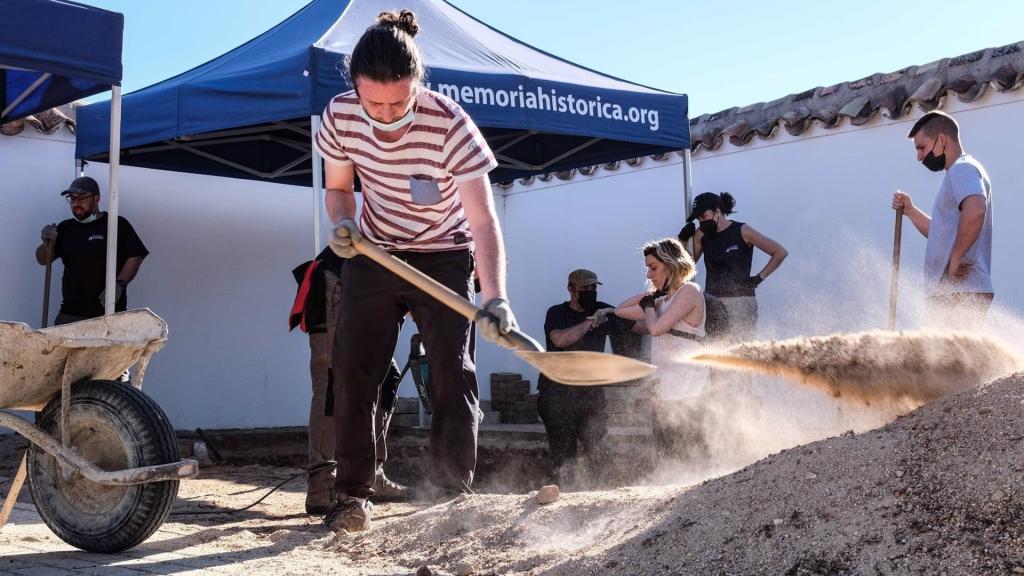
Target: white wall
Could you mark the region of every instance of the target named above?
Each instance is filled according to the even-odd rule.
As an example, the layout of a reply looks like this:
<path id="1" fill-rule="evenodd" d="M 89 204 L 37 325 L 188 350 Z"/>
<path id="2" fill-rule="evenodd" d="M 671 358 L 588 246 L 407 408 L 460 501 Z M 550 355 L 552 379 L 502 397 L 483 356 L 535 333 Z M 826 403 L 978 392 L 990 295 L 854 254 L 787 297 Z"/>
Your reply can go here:
<path id="1" fill-rule="evenodd" d="M 153 358 L 144 389 L 156 398 L 178 428 L 303 425 L 308 413 L 308 350 L 305 335 L 287 332 L 287 317 L 296 287 L 289 270 L 312 254 L 311 201 L 308 189 L 123 167 L 120 182 L 120 213 L 131 221 L 151 253 L 129 290 L 130 307 L 150 307 L 169 323 L 170 335 L 166 348 Z M 0 317 L 39 326 L 43 271 L 30 256 L 39 241 L 38 229 L 46 223 L 69 217 L 68 206 L 58 194 L 73 176 L 73 144 L 46 138 L 20 137 L 0 139 L 0 162 L 5 173 L 19 185 L 0 194 L 8 213 L 20 214 L 0 251 L 7 275 L 3 290 L 15 297 L 0 300 Z M 60 262 L 54 266 L 50 321 L 60 306 Z M 85 170 L 107 191 L 107 165 L 93 164 Z"/>
<path id="2" fill-rule="evenodd" d="M 44 283 L 44 268 L 36 264 L 33 251 L 40 243 L 40 230 L 46 224 L 66 219 L 70 212 L 67 204 L 59 194 L 75 176 L 73 135 L 63 131 L 53 136 L 46 136 L 36 133 L 30 126 L 21 136 L 13 137 L 0 136 L 0 214 L 4 215 L 5 222 L 0 251 L 0 268 L 3 272 L 3 278 L 0 282 L 0 320 L 25 322 L 38 328 L 42 315 L 42 295 Z M 54 271 L 52 282 L 56 286 L 60 285 L 59 265 Z M 51 300 L 51 321 L 60 303 L 59 298 L 55 301 Z"/>
<path id="3" fill-rule="evenodd" d="M 124 167 L 121 178 L 121 211 L 134 225 L 152 253 L 129 288 L 130 306 L 150 307 L 169 322 L 171 339 L 147 372 L 146 387 L 180 429 L 303 425 L 307 421 L 309 394 L 307 338 L 287 331 L 286 318 L 296 289 L 289 270 L 312 255 L 311 199 L 309 189 Z M 790 259 L 759 291 L 762 336 L 805 334 L 885 326 L 894 217 L 888 202 L 895 187 L 909 192 L 927 209 L 942 177 L 921 168 L 905 135 L 917 113 L 895 124 L 879 118 L 860 128 L 814 129 L 798 139 L 783 132 L 769 141 L 694 155 L 694 191 L 730 191 L 738 198 L 738 218 L 785 244 Z M 510 299 L 525 331 L 542 341 L 545 309 L 566 299 L 566 274 L 576 267 L 593 268 L 604 282 L 599 298 L 614 304 L 645 286 L 639 247 L 648 240 L 677 234 L 684 215 L 681 162 L 675 155 L 669 162 L 645 161 L 641 167 L 596 172 L 594 176 L 515 187 L 497 198 L 509 255 Z M 39 326 L 44 271 L 32 258 L 42 225 L 68 217 L 68 206 L 57 194 L 74 177 L 72 135 L 42 136 L 30 131 L 16 137 L 0 137 L 0 209 L 7 217 L 0 259 L 5 274 L 0 287 L 0 318 Z M 1014 145 L 1015 129 L 1024 125 L 1024 93 L 1006 94 L 991 93 L 969 106 L 954 100 L 946 107 L 962 122 L 964 146 L 984 163 L 992 177 L 997 214 L 993 267 L 998 303 L 1024 311 L 1014 225 L 1024 217 L 1024 168 Z M 908 222 L 904 227 L 901 326 L 912 325 L 915 291 L 909 278 L 921 268 L 924 242 Z M 494 371 L 519 370 L 535 383 L 537 374 L 512 355 L 482 341 L 477 350 L 482 396 L 488 398 L 487 376 Z M 60 301 L 60 265 L 55 266 L 50 318 L 54 316 Z M 106 188 L 107 166 L 96 164 L 86 170 Z M 396 356 L 404 363 L 411 326 L 405 327 Z M 415 395 L 408 377 L 400 394 Z"/>
<path id="4" fill-rule="evenodd" d="M 774 138 L 737 147 L 727 143 L 718 151 L 695 153 L 693 160 L 694 193 L 729 191 L 736 197 L 738 213 L 733 216 L 782 243 L 791 252 L 781 269 L 758 289 L 761 337 L 803 335 L 885 327 L 887 322 L 894 219 L 890 205 L 892 192 L 902 188 L 928 213 L 942 177 L 921 167 L 906 133 L 922 112 L 918 110 L 897 122 L 878 117 L 862 127 L 814 128 L 797 138 L 781 130 Z M 529 333 L 541 338 L 545 308 L 566 299 L 566 274 L 577 266 L 591 268 L 603 279 L 599 298 L 614 304 L 643 287 L 644 273 L 638 247 L 645 241 L 676 234 L 682 224 L 681 158 L 677 155 L 664 164 L 648 159 L 638 169 L 598 170 L 593 176 L 513 187 L 505 199 L 511 298 L 518 317 Z M 961 121 L 963 146 L 986 166 L 993 184 L 995 219 L 993 270 L 997 304 L 1018 311 L 1024 310 L 1024 272 L 1018 264 L 1020 240 L 1012 230 L 1024 217 L 1024 165 L 1014 141 L 1017 128 L 1024 126 L 1024 93 L 990 93 L 978 101 L 964 105 L 953 96 L 944 109 Z M 921 292 L 913 283 L 921 271 L 925 241 L 906 219 L 903 229 L 899 327 L 913 327 L 919 320 Z M 506 367 L 530 371 L 510 356 Z M 763 253 L 755 256 L 755 272 L 768 260 Z M 703 282 L 704 264 L 699 264 L 698 282 Z"/>
<path id="5" fill-rule="evenodd" d="M 151 252 L 128 291 L 130 307 L 149 307 L 167 321 L 171 332 L 166 347 L 155 356 L 146 375 L 145 386 L 179 429 L 292 426 L 306 424 L 309 404 L 308 339 L 298 330 L 288 333 L 287 320 L 296 286 L 290 270 L 313 255 L 312 199 L 308 188 L 123 167 L 120 178 L 120 214 L 129 219 Z M 29 130 L 17 137 L 0 137 L 0 208 L 8 218 L 0 259 L 5 274 L 0 290 L 0 318 L 40 326 L 44 269 L 36 264 L 33 255 L 42 225 L 70 217 L 69 207 L 59 194 L 75 176 L 73 135 L 44 136 Z M 60 305 L 61 264 L 54 265 L 49 318 L 51 323 Z M 91 163 L 86 170 L 107 191 L 108 165 Z M 395 356 L 404 364 L 413 327 L 408 321 Z M 414 397 L 411 377 L 407 377 L 399 394 Z"/>
<path id="6" fill-rule="evenodd" d="M 599 287 L 599 299 L 614 305 L 645 288 L 645 271 L 640 249 L 645 242 L 678 233 L 684 214 L 682 163 L 676 162 L 657 163 L 650 159 L 637 170 L 624 166 L 615 172 L 600 170 L 591 177 L 579 177 L 567 182 L 557 180 L 525 186 L 515 185 L 499 203 L 504 213 L 503 227 L 509 260 L 509 296 L 523 330 L 544 344 L 543 324 L 547 308 L 570 298 L 566 288 L 568 273 L 577 268 L 587 268 L 596 272 L 603 285 Z M 480 362 L 483 372 L 505 370 L 523 372 L 536 387 L 536 372 L 513 355 L 495 350 L 494 356 L 505 356 L 504 364 L 497 358 L 481 355 Z"/>

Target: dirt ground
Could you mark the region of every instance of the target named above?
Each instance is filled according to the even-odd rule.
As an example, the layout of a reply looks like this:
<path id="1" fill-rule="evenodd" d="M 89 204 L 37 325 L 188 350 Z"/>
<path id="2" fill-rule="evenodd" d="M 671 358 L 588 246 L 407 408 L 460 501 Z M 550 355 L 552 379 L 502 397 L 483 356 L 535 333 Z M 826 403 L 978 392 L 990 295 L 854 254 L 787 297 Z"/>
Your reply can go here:
<path id="1" fill-rule="evenodd" d="M 0 574 L 186 574 L 211 573 L 284 576 L 295 574 L 384 575 L 439 574 L 534 574 L 538 575 L 739 574 L 829 575 L 850 574 L 1024 574 L 1024 376 L 1023 372 L 982 387 L 939 399 L 878 429 L 859 434 L 849 433 L 782 451 L 732 473 L 692 485 L 643 486 L 564 494 L 556 503 L 540 506 L 532 494 L 480 494 L 440 503 L 384 504 L 377 506 L 372 531 L 338 537 L 320 528 L 318 519 L 302 514 L 304 484 L 298 479 L 248 511 L 229 515 L 225 510 L 246 505 L 299 469 L 262 466 L 218 466 L 206 468 L 199 479 L 183 482 L 175 514 L 149 541 L 122 555 L 107 556 L 78 553 L 55 538 L 37 517 L 29 500 L 17 506 L 13 523 L 0 531 Z M 9 475 L 17 446 L 11 437 L 0 438 L 0 474 Z M 197 510 L 213 512 L 205 515 L 178 515 Z"/>

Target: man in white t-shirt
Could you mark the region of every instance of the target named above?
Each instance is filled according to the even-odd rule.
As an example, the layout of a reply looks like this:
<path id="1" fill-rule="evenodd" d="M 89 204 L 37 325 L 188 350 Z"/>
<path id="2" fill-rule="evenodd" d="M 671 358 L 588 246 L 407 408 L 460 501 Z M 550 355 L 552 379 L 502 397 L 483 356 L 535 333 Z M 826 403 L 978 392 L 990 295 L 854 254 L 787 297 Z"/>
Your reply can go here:
<path id="1" fill-rule="evenodd" d="M 914 141 L 918 160 L 932 172 L 946 171 L 929 216 L 916 206 L 908 193 L 895 192 L 892 204 L 893 209 L 902 209 L 920 233 L 927 238 L 925 258 L 925 281 L 928 294 L 928 311 L 931 322 L 945 327 L 970 328 L 984 317 L 995 295 L 991 277 L 991 259 L 993 220 L 991 184 L 983 165 L 963 150 L 959 136 L 959 125 L 950 115 L 937 110 L 926 113 L 914 125 L 907 136 Z"/>
<path id="2" fill-rule="evenodd" d="M 390 252 L 470 301 L 474 298 L 474 268 L 478 274 L 488 317 L 476 322 L 485 338 L 499 340 L 517 325 L 506 297 L 504 248 L 487 174 L 498 164 L 481 133 L 457 103 L 422 86 L 423 66 L 413 38 L 419 29 L 413 12 L 383 12 L 355 45 L 347 66 L 354 90 L 336 96 L 327 106 L 314 142 L 326 161 L 326 209 L 336 226 L 329 242 L 333 251 L 348 260 L 342 275 L 343 289 L 333 354 L 337 437 L 347 439 L 337 444 L 336 504 L 324 519 L 333 530 L 359 531 L 370 527 L 375 466 L 374 418 L 378 389 L 388 368 L 405 314 L 410 312 L 421 334 L 431 372 L 428 393 L 432 411 L 429 480 L 433 488 L 452 494 L 470 492 L 476 463 L 479 400 L 474 360 L 474 333 L 472 323 L 353 249 L 353 234 Z M 358 175 L 364 200 L 357 215 L 354 180 Z"/>

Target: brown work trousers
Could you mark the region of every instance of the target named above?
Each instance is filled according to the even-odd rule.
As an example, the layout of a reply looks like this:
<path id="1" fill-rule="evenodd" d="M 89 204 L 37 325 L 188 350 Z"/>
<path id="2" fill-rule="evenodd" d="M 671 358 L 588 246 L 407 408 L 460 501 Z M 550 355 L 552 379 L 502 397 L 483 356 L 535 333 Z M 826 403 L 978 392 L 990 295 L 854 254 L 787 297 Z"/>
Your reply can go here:
<path id="1" fill-rule="evenodd" d="M 336 437 L 346 439 L 335 447 L 338 469 L 335 490 L 337 496 L 367 497 L 371 495 L 378 449 L 374 427 L 380 386 L 387 372 L 406 313 L 411 313 L 421 335 L 430 372 L 427 393 L 433 411 L 430 438 L 430 482 L 441 488 L 468 492 L 474 476 L 477 452 L 479 394 L 475 372 L 473 326 L 470 321 L 364 256 L 355 256 L 347 262 L 342 273 L 343 289 L 334 348 L 334 365 L 342 368 L 335 373 L 335 413 Z M 468 300 L 473 300 L 473 257 L 469 249 L 443 252 L 421 253 L 397 251 L 391 253 Z"/>
<path id="2" fill-rule="evenodd" d="M 336 434 L 334 416 L 334 375 L 332 365 L 332 351 L 340 302 L 341 284 L 338 276 L 330 272 L 325 272 L 326 283 L 325 314 L 326 323 L 324 331 L 309 333 L 312 393 L 308 429 L 308 468 L 327 467 L 308 476 L 306 505 L 325 506 L 332 502 L 336 471 L 329 465 L 335 464 Z M 381 449 L 377 459 L 377 468 L 382 468 L 387 456 L 385 440 L 400 381 L 400 373 L 393 358 L 381 388 L 380 409 L 375 424 L 375 428 Z"/>

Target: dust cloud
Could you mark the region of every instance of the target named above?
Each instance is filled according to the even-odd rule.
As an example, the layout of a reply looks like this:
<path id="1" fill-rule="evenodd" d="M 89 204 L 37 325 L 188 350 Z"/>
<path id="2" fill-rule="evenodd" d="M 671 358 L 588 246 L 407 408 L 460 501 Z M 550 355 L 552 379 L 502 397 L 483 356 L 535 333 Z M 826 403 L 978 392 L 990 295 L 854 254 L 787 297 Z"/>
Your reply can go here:
<path id="1" fill-rule="evenodd" d="M 777 452 L 844 433 L 861 433 L 876 429 L 944 395 L 976 387 L 1020 369 L 1024 355 L 1024 319 L 996 303 L 969 333 L 931 330 L 925 296 L 928 292 L 912 258 L 905 260 L 900 279 L 896 326 L 906 331 L 879 331 L 888 317 L 891 254 L 869 247 L 857 233 L 838 231 L 845 247 L 841 264 L 822 274 L 821 259 L 809 253 L 784 265 L 788 273 L 772 276 L 770 289 L 758 294 L 760 340 L 724 347 L 707 347 L 696 355 L 679 351 L 680 358 L 710 367 L 710 380 L 697 397 L 673 401 L 653 399 L 663 431 L 660 463 L 647 477 L 650 484 L 691 484 L 732 472 Z M 686 376 L 665 369 L 658 374 L 662 380 L 684 380 Z M 807 278 L 821 278 L 828 283 L 808 285 Z"/>
<path id="2" fill-rule="evenodd" d="M 777 341 L 744 343 L 725 349 L 702 352 L 692 357 L 692 361 L 750 372 L 782 376 L 820 389 L 837 398 L 855 400 L 867 405 L 897 403 L 911 409 L 950 393 L 961 391 L 1015 371 L 1020 367 L 1020 359 L 993 339 L 963 332 L 920 331 L 909 332 L 870 331 Z"/>

